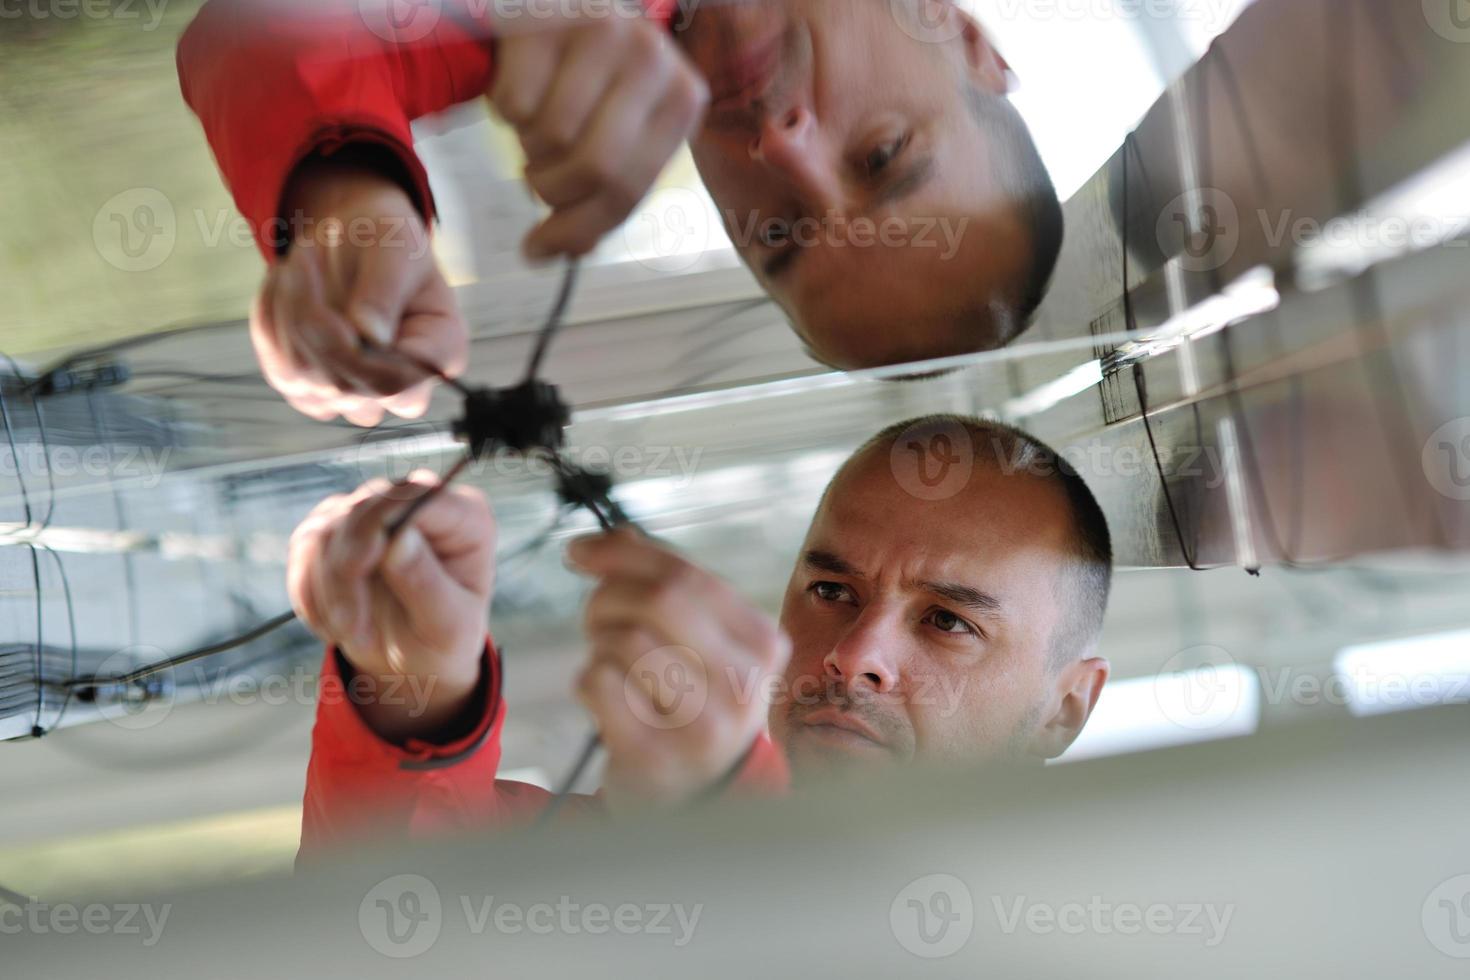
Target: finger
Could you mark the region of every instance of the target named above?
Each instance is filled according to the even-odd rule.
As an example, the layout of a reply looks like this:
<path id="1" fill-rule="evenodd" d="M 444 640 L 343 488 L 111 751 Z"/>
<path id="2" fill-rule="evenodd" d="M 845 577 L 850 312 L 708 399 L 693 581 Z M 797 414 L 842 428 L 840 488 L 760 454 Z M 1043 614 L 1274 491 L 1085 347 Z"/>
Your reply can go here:
<path id="1" fill-rule="evenodd" d="M 340 329 L 330 316 L 323 326 L 312 322 L 318 289 L 308 250 L 298 249 L 281 265 L 273 298 L 273 320 L 278 346 L 291 365 L 293 383 L 312 391 L 324 402 L 329 395 L 354 389 L 357 383 L 335 368 L 323 348 L 327 341 L 319 332 Z"/>
<path id="2" fill-rule="evenodd" d="M 321 272 L 313 261 L 304 260 L 296 265 L 299 285 L 301 351 L 314 368 L 335 384 L 341 392 L 382 396 L 396 394 L 422 381 L 422 371 L 392 354 L 365 347 L 356 326 L 326 302 L 325 287 Z"/>
<path id="3" fill-rule="evenodd" d="M 398 336 L 401 322 L 411 297 L 422 289 L 433 266 L 432 257 L 426 261 L 414 262 L 406 243 L 395 244 L 378 242 L 355 251 L 350 292 L 346 309 L 347 317 L 364 341 L 381 348 L 392 348 Z"/>
<path id="4" fill-rule="evenodd" d="M 657 581 L 672 574 L 687 563 L 670 549 L 632 527 L 624 527 L 611 532 L 584 536 L 573 540 L 567 548 L 566 557 L 573 569 L 587 575 L 602 577 L 617 575 Z"/>
<path id="5" fill-rule="evenodd" d="M 678 708 L 683 695 L 697 694 L 701 704 L 708 698 L 708 674 L 721 671 L 720 666 L 710 664 L 693 649 L 677 644 L 666 643 L 662 638 L 636 627 L 602 633 L 593 646 L 592 662 L 610 666 L 623 676 L 627 685 L 646 696 L 663 716 Z"/>
<path id="6" fill-rule="evenodd" d="M 385 546 L 387 533 L 420 497 L 433 496 L 416 510 L 400 535 L 415 527 L 445 568 L 466 590 L 487 597 L 493 588 L 494 568 L 495 524 L 488 500 L 480 490 L 462 484 L 440 488 L 440 478 L 428 470 L 418 470 L 403 483 L 391 484 L 381 480 L 364 486 L 372 488 L 342 521 L 343 532 L 352 539 L 343 547 L 356 547 L 370 538 Z M 376 565 L 384 551 L 379 550 L 371 562 Z"/>
<path id="7" fill-rule="evenodd" d="M 293 608 L 308 627 L 324 638 L 330 637 L 330 629 L 313 584 L 314 565 L 321 560 L 327 530 L 341 502 L 346 500 L 345 495 L 329 498 L 317 507 L 293 532 L 288 546 L 287 589 Z"/>
<path id="8" fill-rule="evenodd" d="M 576 145 L 566 152 L 541 161 L 533 161 L 526 175 L 539 196 L 554 208 L 568 207 L 585 199 L 610 183 L 620 186 L 624 195 L 640 200 L 669 158 L 675 153 L 687 133 L 682 128 L 670 135 L 667 121 L 657 117 L 666 102 L 665 90 L 676 77 L 677 62 L 667 57 L 655 57 L 651 63 L 627 62 L 610 90 L 606 92 Z"/>
<path id="9" fill-rule="evenodd" d="M 377 517 L 385 507 L 394 506 L 392 486 L 383 480 L 371 481 L 353 495 L 344 513 L 335 521 L 325 545 L 319 574 L 315 582 L 324 598 L 329 619 L 345 638 L 365 647 L 370 633 L 372 607 L 369 580 L 383 557 L 387 544 Z"/>
<path id="10" fill-rule="evenodd" d="M 411 525 L 402 530 L 387 549 L 378 571 L 378 576 L 403 609 L 415 633 L 431 642 L 442 633 L 452 632 L 454 626 L 462 621 L 468 610 L 478 609 L 481 617 L 488 615 L 487 604 L 477 601 L 476 595 L 450 573 L 418 527 Z"/>
<path id="11" fill-rule="evenodd" d="M 685 646 L 708 664 L 717 664 L 736 658 L 747 661 L 749 655 L 733 647 L 717 620 L 719 613 L 695 597 L 636 581 L 616 580 L 603 583 L 589 598 L 584 616 L 584 627 L 589 638 L 594 644 L 635 631 L 656 641 L 640 651 L 631 652 L 632 659 L 658 646 Z M 621 665 L 630 670 L 633 662 L 630 658 Z"/>
<path id="12" fill-rule="evenodd" d="M 584 184 L 598 180 L 607 167 L 596 161 L 617 159 L 616 154 L 623 154 L 622 166 L 611 185 L 569 207 L 556 210 L 529 233 L 523 244 L 523 254 L 534 262 L 559 255 L 582 256 L 593 250 L 601 239 L 625 220 L 649 189 L 680 144 L 694 128 L 702 111 L 702 103 L 697 110 L 657 114 L 648 124 L 629 127 L 628 134 L 637 132 L 641 138 L 636 148 L 611 148 L 571 164 L 565 172 L 546 176 L 547 184 Z M 605 136 L 600 139 L 621 143 L 622 137 Z M 572 196 L 580 187 L 565 187 L 565 193 Z"/>
<path id="13" fill-rule="evenodd" d="M 431 366 L 447 377 L 459 377 L 468 363 L 469 331 L 452 289 L 436 267 L 419 292 L 410 301 L 406 309 L 396 348 L 403 355 L 419 364 Z"/>
<path id="14" fill-rule="evenodd" d="M 398 395 L 387 397 L 381 400 L 381 406 L 399 418 L 410 419 L 419 419 L 425 415 L 431 403 L 435 381 L 426 381 Z"/>
<path id="15" fill-rule="evenodd" d="M 565 31 L 549 31 L 538 35 L 503 39 L 500 48 L 500 58 L 495 82 L 489 93 L 491 103 L 506 122 L 518 130 L 532 123 L 550 87 L 561 60 L 561 48 L 566 39 Z"/>
<path id="16" fill-rule="evenodd" d="M 520 129 L 523 148 L 530 163 L 557 158 L 573 151 L 599 102 L 605 95 L 623 57 L 625 44 L 635 35 L 633 25 L 616 20 L 569 32 L 570 41 L 560 59 L 558 68 L 541 103 L 535 110 L 531 119 Z"/>
<path id="17" fill-rule="evenodd" d="M 263 279 L 261 288 L 252 301 L 249 319 L 249 328 L 252 344 L 263 371 L 268 380 L 291 367 L 285 352 L 280 348 L 280 339 L 276 329 L 274 309 L 278 269 L 273 267 Z"/>
<path id="18" fill-rule="evenodd" d="M 625 675 L 610 665 L 595 662 L 580 674 L 576 683 L 576 695 L 578 700 L 595 720 L 601 740 L 613 758 L 637 758 L 650 735 L 655 734 L 641 718 L 656 716 L 657 712 L 651 699 L 639 689 L 629 687 L 625 682 Z M 639 705 L 635 709 L 629 702 Z"/>
<path id="19" fill-rule="evenodd" d="M 362 398 L 350 396 L 344 396 L 339 401 L 340 414 L 352 424 L 363 427 L 374 427 L 384 418 L 385 411 L 383 406 L 374 401 Z"/>

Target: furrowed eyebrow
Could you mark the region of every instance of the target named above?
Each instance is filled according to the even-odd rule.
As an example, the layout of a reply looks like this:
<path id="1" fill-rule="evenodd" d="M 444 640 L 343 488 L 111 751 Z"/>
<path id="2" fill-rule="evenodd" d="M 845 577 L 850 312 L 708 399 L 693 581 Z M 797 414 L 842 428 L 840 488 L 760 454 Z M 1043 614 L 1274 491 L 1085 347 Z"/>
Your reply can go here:
<path id="1" fill-rule="evenodd" d="M 849 577 L 862 578 L 861 574 L 850 563 L 833 553 L 820 550 L 809 550 L 804 556 L 804 564 L 811 569 Z"/>
<path id="2" fill-rule="evenodd" d="M 994 613 L 1000 611 L 1002 607 L 1000 602 L 995 596 L 969 586 L 953 583 L 918 582 L 921 588 L 958 604 L 977 611 Z"/>

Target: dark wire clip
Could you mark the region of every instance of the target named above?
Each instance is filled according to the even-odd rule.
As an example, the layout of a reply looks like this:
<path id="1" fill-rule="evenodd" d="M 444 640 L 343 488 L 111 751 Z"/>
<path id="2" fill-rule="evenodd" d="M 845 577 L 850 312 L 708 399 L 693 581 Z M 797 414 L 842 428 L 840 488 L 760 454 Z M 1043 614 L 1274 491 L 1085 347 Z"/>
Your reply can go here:
<path id="1" fill-rule="evenodd" d="M 556 493 L 565 506 L 586 507 L 605 528 L 628 523 L 628 517 L 611 498 L 612 482 L 610 475 L 585 470 L 567 461 L 562 454 L 566 430 L 572 415 L 556 386 L 532 377 L 513 387 L 503 389 L 461 387 L 464 398 L 463 416 L 452 425 L 455 436 L 466 443 L 468 459 L 477 459 L 500 448 L 526 455 L 541 454 L 547 457 L 556 471 Z"/>

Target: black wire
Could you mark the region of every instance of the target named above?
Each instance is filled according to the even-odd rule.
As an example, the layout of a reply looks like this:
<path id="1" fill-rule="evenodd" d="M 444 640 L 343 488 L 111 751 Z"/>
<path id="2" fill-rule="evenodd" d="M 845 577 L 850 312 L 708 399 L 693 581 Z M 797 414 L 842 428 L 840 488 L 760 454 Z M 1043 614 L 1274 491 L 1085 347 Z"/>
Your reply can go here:
<path id="1" fill-rule="evenodd" d="M 575 258 L 569 261 L 555 302 L 540 332 L 527 366 L 524 381 L 529 382 L 539 375 L 546 355 L 552 341 L 561 328 L 562 322 L 578 279 L 579 263 Z"/>
<path id="2" fill-rule="evenodd" d="M 21 494 L 21 499 L 25 523 L 28 529 L 33 521 L 33 515 L 28 488 L 24 475 L 24 468 L 21 463 L 20 455 L 10 417 L 8 405 L 4 391 L 4 385 L 0 383 L 0 421 L 3 425 L 9 448 L 16 465 L 16 475 Z"/>
<path id="3" fill-rule="evenodd" d="M 1219 338 L 1230 384 L 1226 393 L 1249 466 L 1244 466 L 1264 529 L 1283 567 L 1300 572 L 1338 564 L 1344 556 L 1304 562 L 1300 558 L 1304 485 L 1302 467 L 1300 379 L 1292 377 L 1289 389 L 1293 407 L 1293 459 L 1291 544 L 1283 540 L 1267 495 L 1252 432 L 1244 410 L 1235 367 L 1233 338 L 1224 330 Z M 1208 110 L 1210 67 L 1217 67 L 1226 84 L 1237 129 L 1243 134 L 1247 155 L 1260 194 L 1269 198 L 1270 184 L 1244 105 L 1232 63 L 1218 43 L 1212 45 L 1201 67 L 1197 98 L 1197 115 L 1202 121 L 1201 182 L 1208 187 L 1213 161 Z M 1356 88 L 1349 89 L 1353 79 L 1328 78 L 1328 88 L 1334 93 L 1328 108 L 1328 124 L 1337 145 L 1333 155 L 1339 166 L 1336 176 L 1338 213 L 1361 203 L 1363 189 L 1356 158 L 1353 104 L 1344 100 L 1356 95 Z M 1391 360 L 1387 386 L 1375 383 L 1373 367 L 1364 365 L 1382 422 L 1395 415 L 1412 431 L 1407 393 Z M 1383 351 L 1389 349 L 1375 273 L 1370 268 L 1350 285 L 1358 304 L 1366 309 Z M 1328 12 L 1328 37 L 1337 29 L 1345 33 L 1326 45 L 1328 51 L 1345 52 L 1350 49 L 1356 5 L 1350 2 L 1345 14 L 1335 8 Z M 1397 392 L 1399 413 L 1384 411 L 1385 386 Z M 1211 267 L 1211 284 L 1217 293 L 1221 287 L 1219 269 Z M 1401 492 L 1411 496 L 1400 476 Z M 1325 59 L 1330 71 L 1335 58 Z"/>
<path id="4" fill-rule="evenodd" d="M 44 531 L 49 526 L 54 515 L 56 500 L 55 476 L 51 464 L 50 452 L 43 413 L 39 400 L 31 396 L 29 400 L 36 419 L 38 436 L 42 452 L 45 459 L 49 494 L 46 514 L 42 521 L 38 530 Z M 27 379 L 14 357 L 0 350 L 0 356 L 6 360 L 18 381 L 25 385 Z M 21 469 L 21 461 L 17 456 L 16 461 L 18 480 Z M 11 440 L 12 451 L 14 451 L 14 441 L 12 435 Z M 27 524 L 31 523 L 28 512 Z M 29 390 L 27 385 L 22 391 Z M 8 418 L 6 426 L 9 431 Z"/>
<path id="5" fill-rule="evenodd" d="M 1137 362 L 1131 367 L 1142 421 L 1155 463 L 1160 486 L 1181 553 L 1190 569 L 1194 571 L 1206 570 L 1197 564 L 1195 557 L 1186 541 L 1178 510 L 1168 483 L 1149 416 L 1149 408 L 1142 362 Z M 1129 248 L 1131 217 L 1130 208 L 1130 155 L 1137 153 L 1135 133 L 1130 132 L 1125 139 L 1122 151 L 1122 189 L 1121 252 L 1122 296 L 1126 331 L 1132 332 L 1138 329 L 1129 280 Z"/>
<path id="6" fill-rule="evenodd" d="M 57 686 L 67 690 L 130 685 L 150 676 L 196 661 L 235 649 L 272 632 L 296 620 L 295 611 L 288 611 L 262 623 L 239 635 L 194 649 L 159 662 L 141 667 L 124 674 L 105 677 L 94 675 L 69 679 Z"/>
<path id="7" fill-rule="evenodd" d="M 42 549 L 50 555 L 55 563 L 62 586 L 66 605 L 70 640 L 70 675 L 75 677 L 78 667 L 78 645 L 74 604 L 68 576 L 60 555 L 52 549 L 43 545 Z M 68 688 L 59 711 L 48 729 L 43 731 L 38 727 L 32 734 L 38 737 L 56 730 L 61 726 L 73 697 L 73 689 Z"/>
<path id="8" fill-rule="evenodd" d="M 600 735 L 595 732 L 586 739 L 573 765 L 561 783 L 555 790 L 551 799 L 536 820 L 535 825 L 538 829 L 547 826 L 560 810 L 591 763 L 601 745 Z"/>
<path id="9" fill-rule="evenodd" d="M 37 549 L 34 544 L 27 543 L 31 560 L 35 592 L 36 646 L 35 668 L 36 672 L 36 719 L 32 729 L 33 733 L 41 729 L 45 697 L 43 681 L 44 673 L 44 610 L 42 598 L 43 590 Z"/>
<path id="10" fill-rule="evenodd" d="M 225 321 L 211 324 L 175 326 L 72 352 L 42 371 L 29 383 L 27 391 L 31 393 L 55 374 L 65 371 L 79 363 L 147 345 L 166 339 L 182 335 L 227 328 L 236 328 L 240 325 L 235 321 Z"/>
<path id="11" fill-rule="evenodd" d="M 122 555 L 124 579 L 126 586 L 129 623 L 129 640 L 132 647 L 140 646 L 138 602 L 134 558 L 132 551 L 124 551 Z M 111 443 L 110 431 L 104 435 L 102 415 L 97 411 L 95 391 L 87 389 L 86 397 L 95 437 L 99 443 Z M 122 498 L 113 479 L 109 477 L 108 484 L 119 531 L 127 531 L 129 527 L 126 510 Z"/>

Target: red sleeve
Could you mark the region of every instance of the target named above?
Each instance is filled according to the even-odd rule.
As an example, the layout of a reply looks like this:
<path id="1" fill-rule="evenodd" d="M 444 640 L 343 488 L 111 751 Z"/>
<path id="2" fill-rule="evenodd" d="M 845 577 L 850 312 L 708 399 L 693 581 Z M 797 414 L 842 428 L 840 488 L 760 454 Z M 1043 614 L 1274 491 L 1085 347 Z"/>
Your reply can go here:
<path id="1" fill-rule="evenodd" d="M 493 82 L 493 43 L 487 17 L 494 5 L 481 0 L 445 0 L 410 7 L 411 14 L 396 26 L 383 11 L 398 9 L 394 0 L 209 0 L 183 35 L 176 56 L 184 100 L 198 116 L 224 178 L 268 263 L 291 241 L 292 230 L 282 214 L 282 196 L 289 177 L 301 161 L 314 154 L 329 156 L 345 147 L 370 146 L 394 159 L 427 222 L 433 219 L 433 202 L 426 171 L 412 148 L 411 120 L 484 95 Z M 647 0 L 648 16 L 667 22 L 678 7 L 676 0 Z"/>
<path id="2" fill-rule="evenodd" d="M 329 650 L 322 670 L 303 809 L 302 838 L 298 864 L 367 839 L 406 839 L 474 829 L 510 826 L 533 818 L 546 804 L 551 794 L 537 786 L 495 779 L 501 756 L 500 738 L 507 712 L 501 696 L 500 660 L 492 644 L 487 645 L 480 720 L 468 735 L 450 744 L 438 745 L 411 739 L 403 747 L 385 741 L 366 726 L 355 707 L 353 681 L 344 682 L 342 665 L 336 650 Z M 586 810 L 592 798 L 578 796 L 570 810 Z"/>
<path id="3" fill-rule="evenodd" d="M 481 718 L 469 734 L 451 744 L 439 745 L 413 740 L 401 747 L 384 741 L 365 725 L 354 706 L 352 682 L 345 682 L 338 652 L 329 649 L 322 670 L 304 802 L 299 865 L 367 839 L 398 840 L 522 824 L 534 819 L 552 799 L 549 791 L 533 785 L 496 779 L 506 709 L 502 699 L 500 659 L 492 643 L 487 644 Z M 723 794 L 774 795 L 786 791 L 790 775 L 783 755 L 767 736 L 762 735 Z M 574 796 L 557 819 L 601 810 L 598 797 Z"/>
<path id="4" fill-rule="evenodd" d="M 268 261 L 289 241 L 290 228 L 281 221 L 281 199 L 288 177 L 302 160 L 315 153 L 329 155 L 346 145 L 371 144 L 399 160 L 425 219 L 432 219 L 433 205 L 427 175 L 412 147 L 411 120 L 485 94 L 493 79 L 491 40 L 481 18 L 470 11 L 492 8 L 474 0 L 447 0 L 417 9 L 416 17 L 433 17 L 430 29 L 413 17 L 401 28 L 367 13 L 374 5 L 353 0 L 209 0 L 182 37 L 176 54 L 183 97 L 199 118 L 225 180 Z"/>

